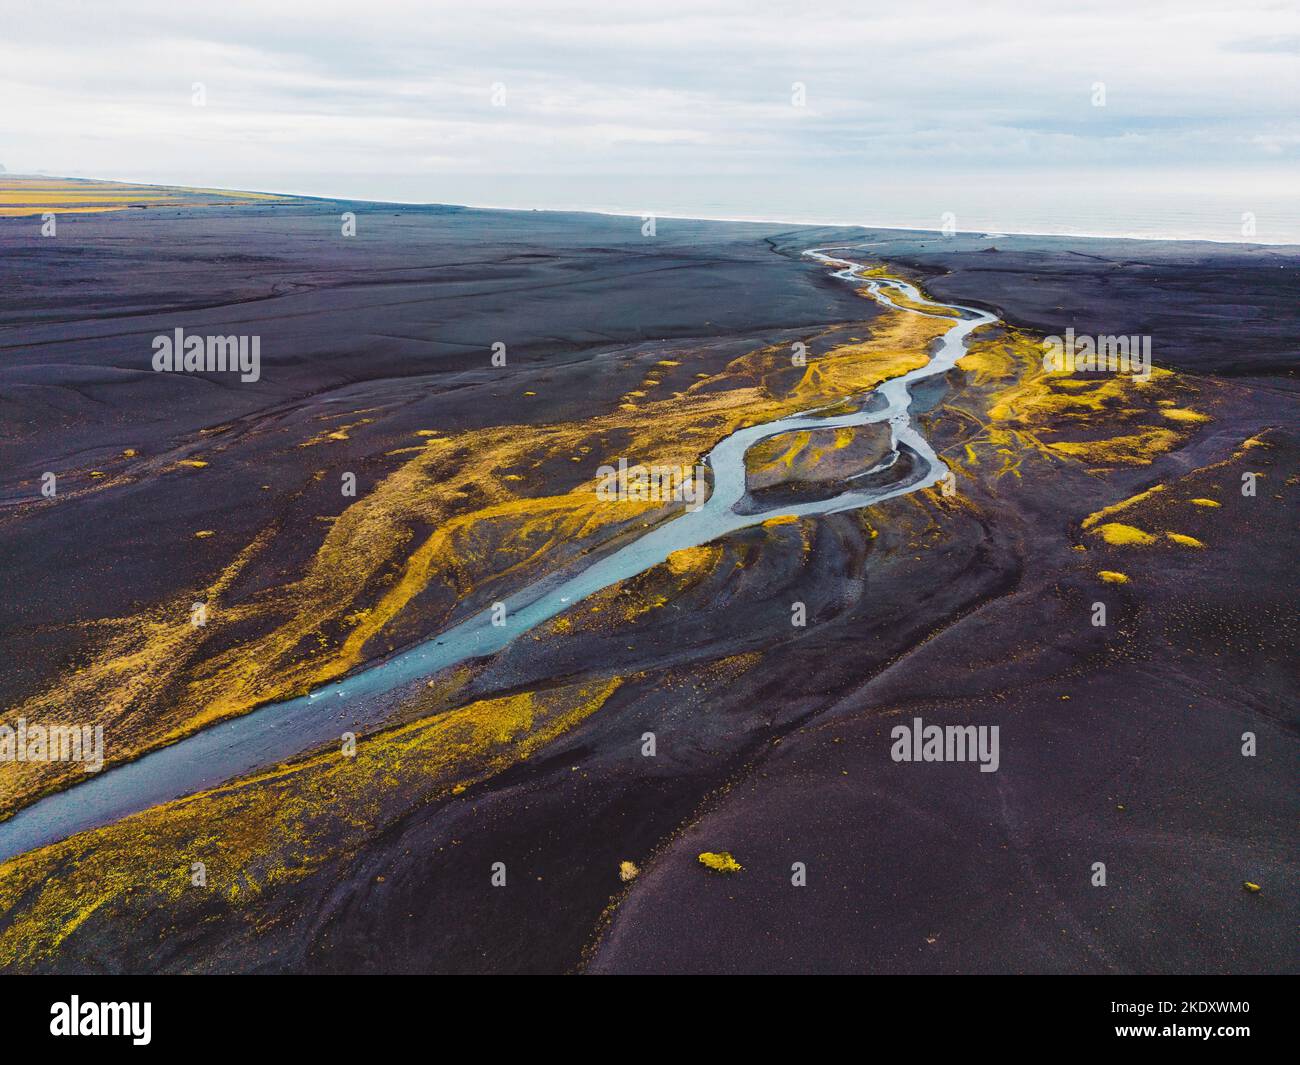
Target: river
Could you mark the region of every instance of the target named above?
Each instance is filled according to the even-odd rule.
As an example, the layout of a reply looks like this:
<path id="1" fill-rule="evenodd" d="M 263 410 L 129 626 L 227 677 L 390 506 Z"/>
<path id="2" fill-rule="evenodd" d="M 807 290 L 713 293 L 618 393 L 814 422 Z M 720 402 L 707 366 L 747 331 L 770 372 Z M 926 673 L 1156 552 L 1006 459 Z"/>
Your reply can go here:
<path id="1" fill-rule="evenodd" d="M 911 421 L 912 386 L 947 373 L 964 353 L 968 335 L 997 318 L 983 310 L 932 302 L 906 281 L 858 276 L 862 265 L 818 249 L 804 255 L 827 266 L 839 266 L 835 278 L 864 287 L 878 302 L 922 315 L 926 312 L 892 302 L 896 292 L 912 303 L 958 314 L 925 365 L 884 383 L 857 399 L 859 409 L 829 416 L 822 407 L 735 431 L 718 443 L 705 458 L 713 473 L 713 491 L 700 508 L 686 511 L 564 579 L 543 578 L 506 599 L 506 625 L 493 625 L 491 609 L 474 615 L 430 639 L 305 696 L 263 706 L 243 716 L 211 726 L 179 742 L 93 776 L 30 805 L 0 825 L 0 861 L 143 810 L 212 787 L 381 723 L 391 709 L 381 696 L 461 662 L 494 654 L 518 637 L 601 590 L 656 566 L 677 550 L 697 546 L 779 515 L 809 516 L 862 508 L 935 485 L 949 471 Z M 851 489 L 828 499 L 741 513 L 736 506 L 746 499 L 745 453 L 760 440 L 791 431 L 859 426 L 887 420 L 892 436 L 890 458 L 857 476 L 882 473 L 906 450 L 912 460 L 907 477 L 880 487 Z"/>

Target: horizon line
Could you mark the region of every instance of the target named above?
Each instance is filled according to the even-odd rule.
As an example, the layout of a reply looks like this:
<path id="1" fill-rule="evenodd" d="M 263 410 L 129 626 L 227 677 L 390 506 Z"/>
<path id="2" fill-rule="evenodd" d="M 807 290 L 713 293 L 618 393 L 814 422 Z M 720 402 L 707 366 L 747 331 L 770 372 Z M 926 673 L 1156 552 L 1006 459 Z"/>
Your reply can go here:
<path id="1" fill-rule="evenodd" d="M 470 210 L 524 213 L 591 214 L 607 217 L 670 219 L 668 220 L 790 226 L 809 228 L 855 228 L 870 232 L 882 231 L 942 235 L 942 229 L 900 225 L 877 225 L 861 222 L 825 222 L 733 216 L 681 215 L 622 208 L 618 209 L 522 206 L 497 204 L 467 204 L 428 200 L 384 200 L 205 185 L 184 185 L 48 173 L 25 173 L 0 171 L 0 181 L 13 177 L 113 183 L 160 189 L 208 189 L 213 191 L 290 197 L 327 203 L 365 203 L 392 206 L 430 207 L 452 207 Z M 1170 243 L 1206 243 L 1245 248 L 1300 248 L 1300 241 L 1234 240 L 1204 236 L 1153 236 L 1129 234 L 1028 231 L 996 228 L 992 229 L 957 229 L 953 235 L 982 236 L 994 239 L 1001 237 L 1045 237 L 1058 239 L 1150 241 Z"/>

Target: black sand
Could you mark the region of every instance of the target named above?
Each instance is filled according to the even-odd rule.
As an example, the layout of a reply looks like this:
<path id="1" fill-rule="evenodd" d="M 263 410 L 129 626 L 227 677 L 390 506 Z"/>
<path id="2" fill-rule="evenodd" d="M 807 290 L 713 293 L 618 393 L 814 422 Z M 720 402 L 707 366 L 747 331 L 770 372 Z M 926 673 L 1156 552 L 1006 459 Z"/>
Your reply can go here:
<path id="1" fill-rule="evenodd" d="M 123 898 L 97 912 L 35 969 L 79 971 L 1108 972 L 1284 971 L 1296 969 L 1295 429 L 1297 250 L 1034 238 L 958 238 L 659 220 L 656 239 L 640 236 L 640 219 L 314 203 L 81 216 L 43 242 L 30 219 L 0 219 L 0 548 L 12 591 L 0 604 L 7 706 L 79 663 L 87 636 L 67 623 L 124 615 L 211 579 L 264 526 L 282 523 L 281 552 L 243 577 L 248 595 L 302 563 L 324 518 L 346 504 L 312 475 L 356 469 L 364 491 L 416 431 L 577 420 L 607 411 L 665 354 L 681 361 L 679 387 L 749 350 L 876 318 L 875 309 L 797 253 L 848 241 L 922 277 L 933 296 L 996 308 L 1008 322 L 1047 332 L 1151 332 L 1157 364 L 1227 382 L 1210 426 L 1151 466 L 1098 478 L 1044 462 L 1014 481 L 970 487 L 982 513 L 943 514 L 908 500 L 882 508 L 879 540 L 851 513 L 814 521 L 806 551 L 797 525 L 745 530 L 724 541 L 725 565 L 618 632 L 519 642 L 487 665 L 474 690 L 491 694 L 614 672 L 629 679 L 607 706 L 540 754 L 445 802 L 386 795 L 386 827 L 361 851 L 327 855 L 317 871 L 246 906 L 160 909 Z M 1072 531 L 1088 513 L 1158 483 L 1225 500 L 1220 510 L 1189 513 L 1180 531 L 1213 544 L 1212 553 L 1120 555 L 1131 582 L 1104 592 L 1117 623 L 1102 634 L 1085 622 L 1103 551 L 1074 552 Z M 150 337 L 175 328 L 262 336 L 262 379 L 254 385 L 150 372 Z M 1001 769 L 891 762 L 889 728 L 912 719 L 1000 725 Z M 326 455 L 297 445 L 337 406 L 374 412 Z M 949 409 L 927 418 L 926 433 L 959 448 L 966 423 Z M 696 855 L 727 850 L 745 867 L 733 876 L 705 871 Z M 571 468 L 538 471 L 538 490 L 564 490 Z M 500 859 L 513 871 L 510 889 L 490 889 L 486 870 Z M 757 651 L 759 663 L 736 678 L 715 664 Z M 60 472 L 59 503 L 38 499 L 42 471 Z M 156 474 L 180 458 L 209 460 L 202 473 Z M 1266 473 L 1253 500 L 1236 491 L 1245 469 Z M 338 238 L 343 210 L 359 213 L 356 240 Z M 1261 432 L 1269 446 L 1234 460 L 1241 441 Z M 798 598 L 814 623 L 792 630 L 789 604 Z M 496 340 L 510 351 L 505 375 L 488 363 Z M 645 730 L 660 737 L 656 759 L 638 754 Z M 425 637 L 418 611 L 396 643 Z M 1255 759 L 1238 753 L 1245 730 L 1259 736 Z M 794 861 L 807 863 L 808 887 L 790 885 Z M 1107 863 L 1108 887 L 1090 886 L 1095 861 Z M 627 886 L 616 875 L 627 859 L 643 871 Z"/>

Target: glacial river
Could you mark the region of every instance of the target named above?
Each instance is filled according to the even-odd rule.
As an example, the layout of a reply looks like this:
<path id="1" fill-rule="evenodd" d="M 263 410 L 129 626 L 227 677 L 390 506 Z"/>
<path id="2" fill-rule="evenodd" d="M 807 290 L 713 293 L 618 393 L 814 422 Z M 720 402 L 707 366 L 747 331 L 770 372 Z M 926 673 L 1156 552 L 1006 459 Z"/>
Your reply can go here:
<path id="1" fill-rule="evenodd" d="M 382 722 L 392 707 L 381 697 L 455 664 L 495 653 L 520 636 L 599 591 L 658 565 L 676 550 L 697 546 L 779 515 L 808 516 L 862 508 L 937 484 L 949 471 L 911 421 L 912 386 L 947 373 L 963 354 L 970 333 L 997 318 L 983 310 L 931 302 L 912 285 L 891 279 L 859 277 L 860 263 L 812 250 L 805 256 L 838 269 L 834 277 L 865 288 L 880 303 L 924 314 L 890 300 L 894 292 L 919 305 L 957 313 L 926 364 L 855 398 L 859 409 L 829 416 L 815 409 L 738 430 L 719 442 L 705 458 L 713 473 L 713 492 L 700 508 L 686 511 L 567 577 L 540 580 L 506 599 L 506 625 L 494 626 L 490 609 L 476 614 L 428 640 L 307 695 L 263 706 L 241 717 L 209 727 L 173 745 L 86 778 L 70 788 L 39 800 L 0 825 L 0 861 L 154 806 L 210 788 L 257 769 L 281 762 L 316 746 L 338 741 L 344 732 L 359 733 Z M 746 498 L 744 454 L 760 440 L 790 431 L 858 426 L 887 421 L 891 431 L 892 455 L 858 478 L 884 472 L 905 452 L 912 461 L 905 477 L 882 486 L 853 488 L 831 498 L 742 513 L 738 507 Z"/>

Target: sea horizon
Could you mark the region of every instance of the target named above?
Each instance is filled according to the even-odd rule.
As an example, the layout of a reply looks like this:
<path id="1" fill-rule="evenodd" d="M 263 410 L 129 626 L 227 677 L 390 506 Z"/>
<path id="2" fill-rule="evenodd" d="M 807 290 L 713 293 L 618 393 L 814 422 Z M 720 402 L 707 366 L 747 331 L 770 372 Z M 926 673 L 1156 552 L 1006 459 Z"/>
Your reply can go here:
<path id="1" fill-rule="evenodd" d="M 66 178 L 173 187 L 219 189 L 322 199 L 410 206 L 454 206 L 478 210 L 539 211 L 686 220 L 812 226 L 942 233 L 945 210 L 956 216 L 952 233 L 986 235 L 992 238 L 1014 236 L 1213 243 L 1285 247 L 1300 246 L 1300 200 L 1286 198 L 1280 190 L 1251 195 L 1228 191 L 1218 197 L 1148 188 L 1122 202 L 1060 204 L 1050 199 L 1055 188 L 1043 189 L 1046 198 L 993 205 L 964 204 L 959 197 L 915 193 L 912 203 L 901 202 L 894 186 L 890 186 L 891 204 L 856 213 L 846 204 L 815 210 L 786 209 L 773 199 L 736 195 L 729 204 L 712 197 L 701 199 L 648 191 L 642 203 L 623 197 L 566 198 L 552 194 L 528 201 L 514 195 L 490 196 L 456 195 L 480 179 L 461 176 L 441 189 L 422 194 L 414 187 L 431 179 L 403 177 L 369 180 L 364 176 L 345 176 L 335 181 L 289 175 L 235 175 L 210 181 L 191 176 L 120 172 L 107 174 L 37 172 L 7 174 L 11 177 Z M 1254 215 L 1255 235 L 1242 235 L 1243 214 Z M 1251 204 L 1251 210 L 1234 212 L 1240 204 Z M 941 202 L 949 204 L 941 212 L 934 209 Z M 1164 202 L 1154 203 L 1149 196 L 1160 196 Z"/>

